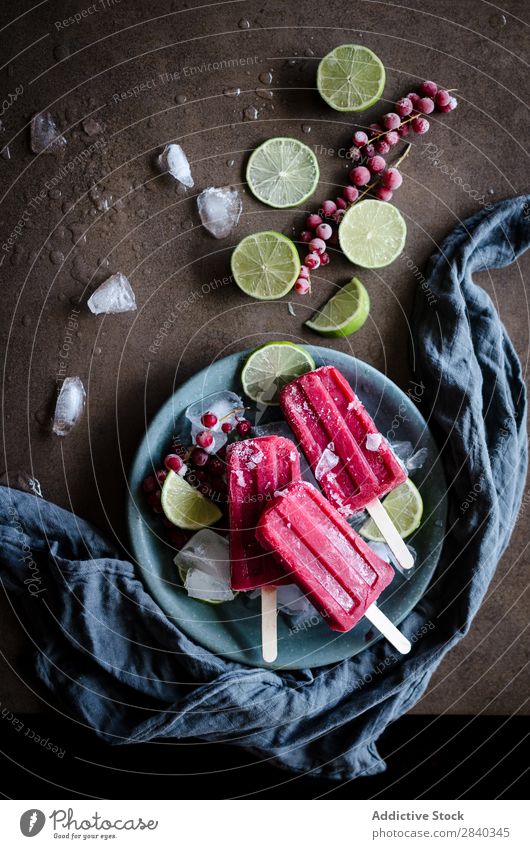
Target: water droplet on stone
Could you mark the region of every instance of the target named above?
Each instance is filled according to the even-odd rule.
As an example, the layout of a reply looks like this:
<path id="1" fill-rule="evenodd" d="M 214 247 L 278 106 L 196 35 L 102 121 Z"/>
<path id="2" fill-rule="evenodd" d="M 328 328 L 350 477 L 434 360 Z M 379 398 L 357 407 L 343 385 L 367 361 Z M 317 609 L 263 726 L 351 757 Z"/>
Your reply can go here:
<path id="1" fill-rule="evenodd" d="M 60 189 L 56 188 L 52 188 L 48 193 L 50 198 L 53 199 L 58 199 L 60 198 L 62 194 Z"/>
<path id="2" fill-rule="evenodd" d="M 310 134 L 312 130 L 312 128 L 310 125 L 306 124 L 302 124 L 301 128 L 303 133 L 308 134 Z"/>
<path id="3" fill-rule="evenodd" d="M 234 159 L 230 159 L 226 161 L 227 166 L 229 167 L 233 167 L 235 165 L 235 161 Z"/>
<path id="4" fill-rule="evenodd" d="M 2 148 L 1 153 L 2 158 L 6 161 L 10 161 L 11 159 L 11 152 L 8 144 L 6 146 Z"/>
<path id="5" fill-rule="evenodd" d="M 241 89 L 238 87 L 230 87 L 232 88 L 227 88 L 223 90 L 223 95 L 229 97 L 237 97 L 241 94 Z"/>
<path id="6" fill-rule="evenodd" d="M 273 95 L 273 93 L 271 90 L 262 88 L 256 88 L 256 93 L 260 98 L 265 99 L 272 99 Z"/>
<path id="7" fill-rule="evenodd" d="M 69 57 L 70 53 L 69 47 L 66 45 L 58 45 L 54 48 L 53 53 L 54 57 L 58 62 L 63 60 Z"/>
<path id="8" fill-rule="evenodd" d="M 101 355 L 102 351 L 103 350 L 99 347 L 95 347 L 93 350 L 94 355 L 98 355 L 97 356 Z"/>
<path id="9" fill-rule="evenodd" d="M 23 326 L 27 327 L 31 326 L 32 322 L 31 316 L 27 315 L 23 315 L 22 322 Z"/>
<path id="10" fill-rule="evenodd" d="M 308 57 L 310 57 L 314 56 L 314 51 L 310 48 L 309 47 L 304 51 L 304 55 Z"/>
<path id="11" fill-rule="evenodd" d="M 50 252 L 49 256 L 51 263 L 59 265 L 64 262 L 64 255 L 60 250 L 55 250 Z"/>
<path id="12" fill-rule="evenodd" d="M 292 67 L 296 65 L 297 60 L 293 58 L 292 58 L 287 61 L 287 65 Z"/>
<path id="13" fill-rule="evenodd" d="M 102 133 L 103 127 L 101 123 L 92 117 L 89 117 L 82 121 L 82 126 L 85 133 L 91 137 Z"/>
<path id="14" fill-rule="evenodd" d="M 182 94 L 177 94 L 175 97 L 175 101 L 177 105 L 182 105 L 186 103 L 187 99 L 186 95 Z"/>
<path id="15" fill-rule="evenodd" d="M 238 27 L 241 29 L 246 29 L 250 28 L 250 23 L 247 19 L 241 18 L 238 23 Z"/>
<path id="16" fill-rule="evenodd" d="M 248 120 L 256 120 L 259 114 L 257 108 L 253 106 L 250 106 L 245 109 L 243 113 L 243 117 Z"/>

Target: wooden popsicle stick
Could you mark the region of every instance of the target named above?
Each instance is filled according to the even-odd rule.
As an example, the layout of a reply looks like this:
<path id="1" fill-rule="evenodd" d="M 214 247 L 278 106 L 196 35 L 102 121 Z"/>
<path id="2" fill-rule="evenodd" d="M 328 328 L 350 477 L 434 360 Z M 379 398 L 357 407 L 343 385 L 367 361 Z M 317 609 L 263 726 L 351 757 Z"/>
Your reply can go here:
<path id="1" fill-rule="evenodd" d="M 277 591 L 275 586 L 265 586 L 261 588 L 261 618 L 262 640 L 262 651 L 263 659 L 268 663 L 272 663 L 277 657 Z"/>
<path id="2" fill-rule="evenodd" d="M 366 508 L 395 557 L 400 566 L 404 569 L 411 569 L 414 565 L 414 560 L 412 555 L 391 519 L 384 506 L 377 497 L 366 505 Z"/>
<path id="3" fill-rule="evenodd" d="M 374 603 L 366 609 L 364 614 L 368 619 L 399 652 L 406 655 L 411 649 L 411 643 L 393 624 L 383 612 Z"/>

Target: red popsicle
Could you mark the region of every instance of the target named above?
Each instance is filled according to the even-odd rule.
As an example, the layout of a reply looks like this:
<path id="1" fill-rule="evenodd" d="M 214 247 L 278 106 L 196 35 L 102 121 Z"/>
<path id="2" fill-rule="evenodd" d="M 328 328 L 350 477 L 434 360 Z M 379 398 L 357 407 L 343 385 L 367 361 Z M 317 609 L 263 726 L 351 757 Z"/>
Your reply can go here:
<path id="1" fill-rule="evenodd" d="M 283 568 L 302 589 L 333 630 L 348 631 L 357 623 L 392 580 L 395 572 L 390 565 L 378 557 L 323 495 L 309 483 L 299 481 L 291 484 L 278 494 L 272 503 L 263 513 L 257 527 L 256 536 L 262 546 L 272 551 Z"/>
<path id="2" fill-rule="evenodd" d="M 234 443 L 227 450 L 227 465 L 230 535 L 231 581 L 232 589 L 245 591 L 264 586 L 272 586 L 285 582 L 285 574 L 273 556 L 263 550 L 256 539 L 255 530 L 262 512 L 274 497 L 274 493 L 293 481 L 300 479 L 299 454 L 294 444 L 287 438 L 275 436 L 265 436 Z"/>

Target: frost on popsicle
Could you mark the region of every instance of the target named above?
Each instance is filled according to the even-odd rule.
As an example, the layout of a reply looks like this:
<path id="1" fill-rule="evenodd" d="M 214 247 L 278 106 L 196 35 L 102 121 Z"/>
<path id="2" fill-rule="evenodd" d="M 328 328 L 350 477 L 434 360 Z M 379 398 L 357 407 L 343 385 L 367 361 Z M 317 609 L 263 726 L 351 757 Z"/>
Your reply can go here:
<path id="1" fill-rule="evenodd" d="M 238 223 L 242 210 L 242 202 L 237 189 L 229 186 L 220 188 L 210 187 L 203 191 L 197 198 L 197 205 L 202 225 L 216 238 L 221 239 L 227 237 Z"/>
<path id="2" fill-rule="evenodd" d="M 190 188 L 194 186 L 194 181 L 191 172 L 189 161 L 181 146 L 177 144 L 169 144 L 164 149 L 158 158 L 159 169 L 164 173 L 169 173 L 176 180 L 184 186 Z"/>
<path id="3" fill-rule="evenodd" d="M 205 426 L 202 420 L 203 415 L 208 412 L 213 414 L 217 420 L 214 426 L 209 427 L 209 431 L 213 437 L 213 442 L 207 449 L 209 453 L 216 453 L 227 443 L 228 435 L 223 430 L 223 425 L 229 425 L 233 428 L 236 424 L 236 416 L 244 414 L 244 404 L 241 398 L 231 391 L 221 391 L 212 394 L 190 405 L 187 409 L 185 415 L 191 423 L 191 435 L 194 442 L 197 434 L 204 431 Z"/>
<path id="4" fill-rule="evenodd" d="M 200 600 L 215 601 L 231 601 L 235 597 L 230 585 L 230 562 L 228 540 L 209 529 L 203 529 L 194 534 L 186 544 L 178 553 L 174 559 L 175 564 L 185 575 L 184 586 L 189 596 Z"/>
<path id="5" fill-rule="evenodd" d="M 87 304 L 92 313 L 97 314 L 112 314 L 137 310 L 135 296 L 131 286 L 126 276 L 119 272 L 111 276 L 98 287 L 88 300 Z"/>
<path id="6" fill-rule="evenodd" d="M 84 410 L 86 395 L 83 384 L 79 377 L 67 377 L 63 382 L 57 399 L 52 428 L 54 433 L 59 436 L 64 437 L 76 426 L 80 419 Z"/>
<path id="7" fill-rule="evenodd" d="M 30 143 L 32 151 L 37 154 L 44 152 L 46 154 L 59 152 L 66 146 L 67 142 L 65 138 L 60 132 L 53 115 L 49 111 L 45 111 L 34 115 L 31 121 L 31 138 Z"/>

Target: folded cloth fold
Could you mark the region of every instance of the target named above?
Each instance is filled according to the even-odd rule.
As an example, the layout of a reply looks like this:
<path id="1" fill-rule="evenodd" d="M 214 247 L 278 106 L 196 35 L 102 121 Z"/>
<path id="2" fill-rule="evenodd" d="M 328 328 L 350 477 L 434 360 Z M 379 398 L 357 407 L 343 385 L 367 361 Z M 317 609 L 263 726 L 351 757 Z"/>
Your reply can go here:
<path id="1" fill-rule="evenodd" d="M 34 646 L 36 672 L 64 710 L 112 744 L 148 741 L 156 737 L 191 738 L 229 742 L 252 749 L 292 771 L 340 779 L 379 773 L 385 766 L 375 745 L 383 730 L 419 700 L 442 657 L 467 633 L 510 536 L 522 498 L 527 465 L 526 399 L 520 364 L 509 338 L 488 295 L 472 279 L 473 273 L 514 263 L 530 242 L 530 197 L 518 197 L 481 211 L 455 229 L 432 259 L 418 291 L 413 321 L 415 378 L 425 386 L 422 404 L 430 409 L 429 422 L 439 440 L 450 490 L 450 517 L 442 557 L 429 591 L 400 626 L 409 639 L 429 622 L 433 623 L 409 656 L 388 662 L 393 649 L 383 640 L 350 659 L 329 667 L 283 673 L 249 668 L 224 660 L 193 643 L 161 610 L 146 590 L 131 564 L 88 522 L 34 495 L 0 487 L 0 577 Z"/>

